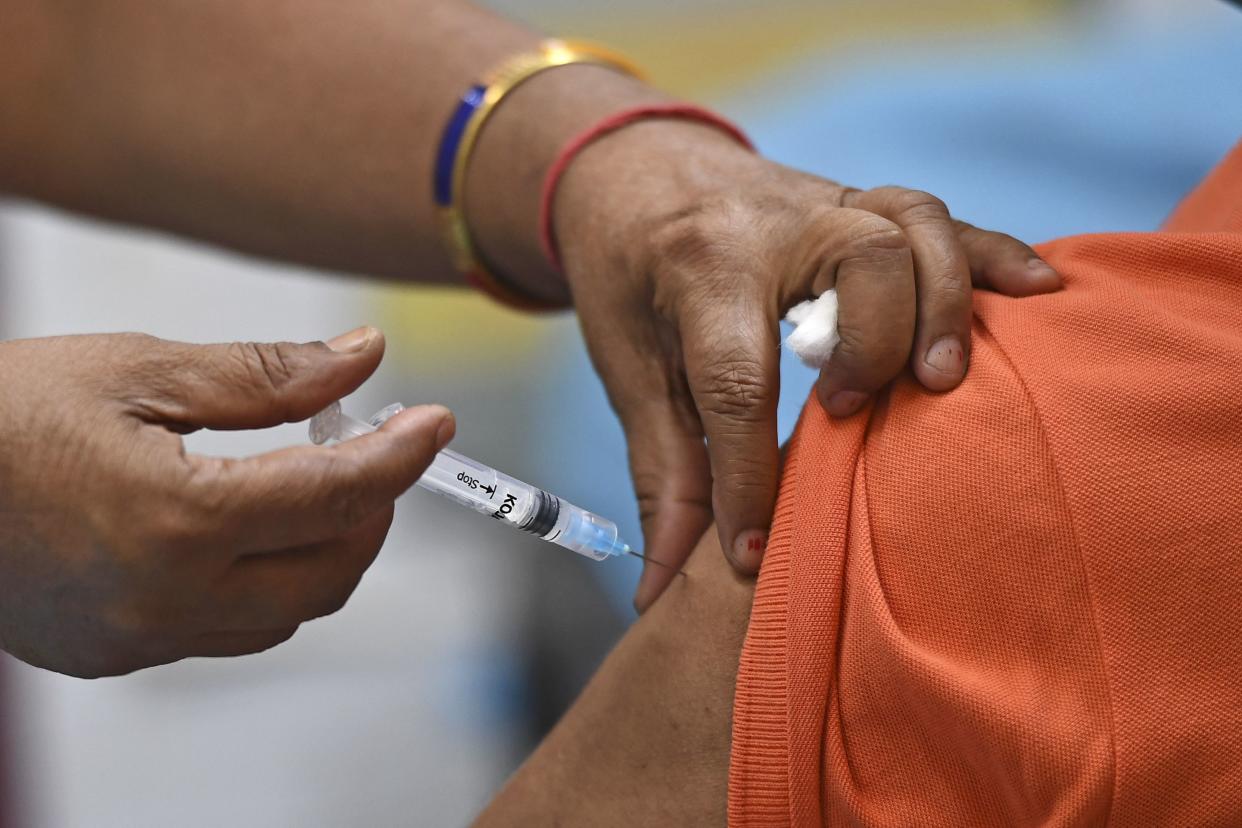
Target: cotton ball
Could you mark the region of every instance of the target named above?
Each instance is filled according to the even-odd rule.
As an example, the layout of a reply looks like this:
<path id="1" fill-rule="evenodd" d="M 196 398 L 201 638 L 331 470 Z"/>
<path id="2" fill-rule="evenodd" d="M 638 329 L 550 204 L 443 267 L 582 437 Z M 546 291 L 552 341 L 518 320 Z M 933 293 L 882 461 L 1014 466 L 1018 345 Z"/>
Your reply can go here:
<path id="1" fill-rule="evenodd" d="M 835 290 L 830 289 L 815 299 L 802 302 L 790 309 L 785 318 L 796 327 L 784 341 L 804 363 L 813 368 L 822 368 L 827 364 L 839 340 L 837 329 L 838 300 Z"/>

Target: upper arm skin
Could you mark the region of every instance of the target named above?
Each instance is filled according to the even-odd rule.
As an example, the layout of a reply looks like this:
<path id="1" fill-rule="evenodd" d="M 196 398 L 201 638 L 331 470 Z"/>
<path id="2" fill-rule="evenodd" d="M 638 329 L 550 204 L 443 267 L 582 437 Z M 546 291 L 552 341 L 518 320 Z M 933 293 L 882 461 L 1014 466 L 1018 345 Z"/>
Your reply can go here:
<path id="1" fill-rule="evenodd" d="M 686 567 L 687 576 L 678 578 L 614 649 L 573 707 L 474 823 L 480 828 L 538 825 L 608 826 L 725 825 L 734 686 L 755 583 L 738 575 L 727 565 L 713 526 L 700 541 Z"/>

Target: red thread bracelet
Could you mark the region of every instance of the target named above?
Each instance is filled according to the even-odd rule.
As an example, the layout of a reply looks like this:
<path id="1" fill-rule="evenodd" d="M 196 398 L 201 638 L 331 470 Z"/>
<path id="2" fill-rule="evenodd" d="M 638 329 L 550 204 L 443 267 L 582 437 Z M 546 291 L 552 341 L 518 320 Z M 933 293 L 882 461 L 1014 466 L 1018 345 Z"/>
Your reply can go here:
<path id="1" fill-rule="evenodd" d="M 553 209 L 556 190 L 562 177 L 578 153 L 598 139 L 637 121 L 648 119 L 669 118 L 695 121 L 718 128 L 749 150 L 755 150 L 752 142 L 737 126 L 721 116 L 701 107 L 682 103 L 633 107 L 609 116 L 570 139 L 564 144 L 547 173 L 542 186 L 539 213 L 539 237 L 544 253 L 558 272 L 563 271 L 553 225 Z"/>

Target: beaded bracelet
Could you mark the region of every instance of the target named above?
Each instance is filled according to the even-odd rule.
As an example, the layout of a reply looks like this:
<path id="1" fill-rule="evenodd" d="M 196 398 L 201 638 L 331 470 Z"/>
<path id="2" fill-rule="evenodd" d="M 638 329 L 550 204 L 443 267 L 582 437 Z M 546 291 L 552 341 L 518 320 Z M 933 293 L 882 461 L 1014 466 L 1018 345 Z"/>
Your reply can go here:
<path id="1" fill-rule="evenodd" d="M 504 282 L 482 262 L 465 218 L 464 187 L 468 165 L 483 126 L 506 96 L 525 81 L 545 70 L 570 64 L 594 64 L 610 67 L 639 78 L 640 71 L 622 56 L 596 45 L 560 40 L 546 40 L 538 51 L 515 56 L 490 73 L 483 81 L 470 87 L 460 100 L 442 135 L 436 158 L 433 182 L 434 198 L 441 211 L 445 239 L 454 264 L 470 284 L 503 304 L 522 310 L 549 310 L 561 308 L 559 304 L 536 299 Z"/>

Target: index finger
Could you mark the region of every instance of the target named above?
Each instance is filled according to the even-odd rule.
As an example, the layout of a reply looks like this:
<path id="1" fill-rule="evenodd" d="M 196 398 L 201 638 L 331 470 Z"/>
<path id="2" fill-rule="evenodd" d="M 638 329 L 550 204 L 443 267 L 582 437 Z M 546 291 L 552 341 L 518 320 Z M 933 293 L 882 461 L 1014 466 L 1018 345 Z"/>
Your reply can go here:
<path id="1" fill-rule="evenodd" d="M 276 550 L 340 537 L 389 505 L 419 479 L 440 449 L 451 439 L 455 425 L 450 411 L 440 406 L 419 406 L 403 411 L 374 432 L 334 446 L 299 446 L 239 460 L 190 455 L 191 473 L 186 492 L 190 505 L 215 531 L 220 541 L 231 544 L 238 553 Z"/>
<path id="2" fill-rule="evenodd" d="M 683 323 L 683 348 L 688 381 L 707 440 L 712 477 L 712 502 L 723 549 L 735 568 L 748 575 L 757 572 L 764 553 L 777 491 L 779 464 L 776 415 L 779 386 L 779 331 L 766 302 L 741 300 L 726 306 L 715 306 L 697 314 L 689 328 Z"/>

